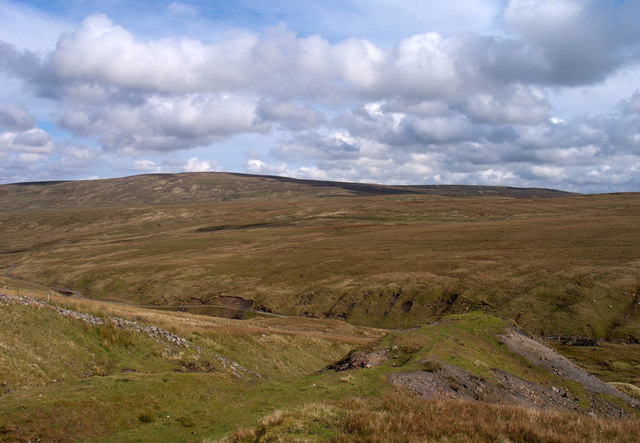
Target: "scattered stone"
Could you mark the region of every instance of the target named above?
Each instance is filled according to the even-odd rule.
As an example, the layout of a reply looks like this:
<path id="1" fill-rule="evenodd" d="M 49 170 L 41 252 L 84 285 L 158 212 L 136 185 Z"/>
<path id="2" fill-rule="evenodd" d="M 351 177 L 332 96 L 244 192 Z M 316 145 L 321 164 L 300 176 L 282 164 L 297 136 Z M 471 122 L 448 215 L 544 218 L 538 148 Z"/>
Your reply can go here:
<path id="1" fill-rule="evenodd" d="M 345 358 L 333 364 L 326 368 L 327 369 L 338 371 L 343 371 L 348 369 L 361 368 L 369 368 L 380 365 L 389 358 L 388 352 L 385 348 L 381 350 L 371 351 L 358 351 L 349 353 Z"/>
<path id="2" fill-rule="evenodd" d="M 510 329 L 498 337 L 507 347 L 510 351 L 523 357 L 533 365 L 541 366 L 559 377 L 576 382 L 583 386 L 592 399 L 598 399 L 600 394 L 611 395 L 624 401 L 633 408 L 640 409 L 640 402 L 621 392 L 592 375 L 587 373 L 576 365 L 547 346 L 521 334 L 514 329 Z M 614 409 L 602 402 L 595 406 L 601 409 L 611 409 L 606 413 L 611 414 Z"/>
<path id="3" fill-rule="evenodd" d="M 463 400 L 482 401 L 491 403 L 516 405 L 536 409 L 555 409 L 559 408 L 575 412 L 582 412 L 580 408 L 571 401 L 561 396 L 553 390 L 522 379 L 506 372 L 494 369 L 491 374 L 497 379 L 497 383 L 475 375 L 459 367 L 439 362 L 441 366 L 438 371 L 421 371 L 391 372 L 387 374 L 387 379 L 394 385 L 407 388 L 419 397 L 426 400 L 440 398 Z"/>
<path id="4" fill-rule="evenodd" d="M 111 321 L 116 328 L 134 331 L 144 333 L 157 340 L 178 347 L 189 348 L 195 350 L 198 354 L 205 353 L 218 360 L 227 371 L 240 378 L 244 375 L 250 375 L 259 378 L 263 377 L 258 373 L 248 369 L 235 362 L 210 351 L 204 351 L 199 347 L 191 343 L 185 339 L 155 326 L 140 325 L 138 322 L 110 316 L 107 320 Z M 52 310 L 63 316 L 83 321 L 94 326 L 99 326 L 105 324 L 102 318 L 53 305 L 43 301 L 24 296 L 0 294 L 0 302 L 7 304 L 11 304 L 16 303 L 27 306 L 35 306 L 39 308 L 47 308 Z M 165 348 L 166 352 L 170 352 L 170 348 Z"/>

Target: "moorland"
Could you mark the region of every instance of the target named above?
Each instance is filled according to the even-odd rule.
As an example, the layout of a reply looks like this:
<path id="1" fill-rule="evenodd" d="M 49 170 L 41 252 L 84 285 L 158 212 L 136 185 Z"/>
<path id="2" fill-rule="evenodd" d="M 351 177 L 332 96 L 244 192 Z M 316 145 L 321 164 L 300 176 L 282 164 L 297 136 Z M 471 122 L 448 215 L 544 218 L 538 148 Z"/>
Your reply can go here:
<path id="1" fill-rule="evenodd" d="M 0 323 L 0 438 L 10 440 L 194 440 L 267 441 L 271 438 L 307 441 L 420 441 L 425 439 L 596 440 L 630 440 L 639 432 L 637 400 L 640 378 L 640 193 L 583 195 L 544 189 L 459 186 L 393 186 L 312 181 L 225 173 L 147 174 L 119 179 L 0 185 L 0 266 L 3 295 Z"/>

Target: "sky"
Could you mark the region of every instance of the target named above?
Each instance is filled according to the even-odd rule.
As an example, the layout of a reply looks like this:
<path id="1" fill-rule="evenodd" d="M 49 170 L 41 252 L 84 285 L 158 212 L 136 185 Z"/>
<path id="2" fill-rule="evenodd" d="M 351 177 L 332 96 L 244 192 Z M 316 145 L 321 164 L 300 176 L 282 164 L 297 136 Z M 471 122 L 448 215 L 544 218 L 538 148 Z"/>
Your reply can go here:
<path id="1" fill-rule="evenodd" d="M 264 0 L 124 1 L 118 0 L 14 1 L 0 0 L 0 183 L 117 177 L 156 172 L 220 171 L 387 184 L 461 184 L 551 188 L 587 193 L 640 191 L 640 1 L 634 0 L 323 0 Z"/>

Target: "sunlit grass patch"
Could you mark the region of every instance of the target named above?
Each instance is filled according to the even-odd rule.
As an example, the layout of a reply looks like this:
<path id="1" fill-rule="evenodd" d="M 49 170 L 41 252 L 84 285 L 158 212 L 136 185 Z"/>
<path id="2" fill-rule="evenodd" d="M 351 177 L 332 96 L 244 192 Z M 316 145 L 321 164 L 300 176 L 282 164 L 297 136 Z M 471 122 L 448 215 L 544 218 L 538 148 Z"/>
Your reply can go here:
<path id="1" fill-rule="evenodd" d="M 608 441 L 635 441 L 640 430 L 640 422 L 631 420 L 612 420 L 560 412 L 531 410 L 513 406 L 502 406 L 460 401 L 435 400 L 427 402 L 412 398 L 401 391 L 377 397 L 356 397 L 333 402 L 308 405 L 302 408 L 277 412 L 262 419 L 257 426 L 239 430 L 224 441 L 228 442 L 271 441 L 270 439 L 280 439 L 284 441 L 317 441 L 318 429 L 323 430 L 322 441 L 344 442 L 435 441 L 542 441 L 557 442 Z"/>

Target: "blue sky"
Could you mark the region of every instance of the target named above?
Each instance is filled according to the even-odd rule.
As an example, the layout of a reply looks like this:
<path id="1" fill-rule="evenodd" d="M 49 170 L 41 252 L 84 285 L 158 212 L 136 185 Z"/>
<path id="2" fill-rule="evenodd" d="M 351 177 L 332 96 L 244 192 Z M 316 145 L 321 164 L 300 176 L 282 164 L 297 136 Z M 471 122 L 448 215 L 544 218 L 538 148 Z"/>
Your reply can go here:
<path id="1" fill-rule="evenodd" d="M 640 191 L 640 2 L 591 0 L 311 1 L 190 1 L 178 2 L 72 1 L 22 2 L 0 0 L 0 183 L 41 180 L 104 178 L 142 173 L 211 170 L 283 175 L 304 178 L 392 183 L 454 183 L 557 188 L 582 192 Z"/>

